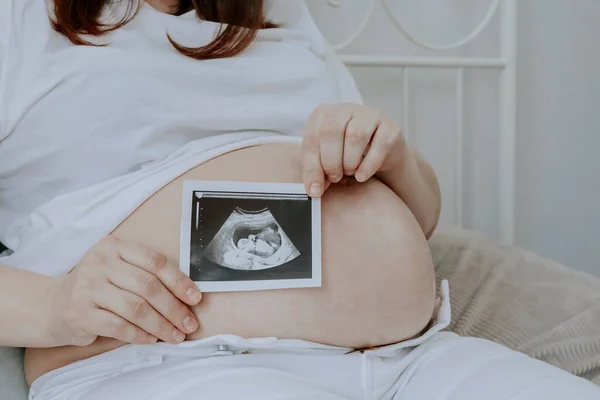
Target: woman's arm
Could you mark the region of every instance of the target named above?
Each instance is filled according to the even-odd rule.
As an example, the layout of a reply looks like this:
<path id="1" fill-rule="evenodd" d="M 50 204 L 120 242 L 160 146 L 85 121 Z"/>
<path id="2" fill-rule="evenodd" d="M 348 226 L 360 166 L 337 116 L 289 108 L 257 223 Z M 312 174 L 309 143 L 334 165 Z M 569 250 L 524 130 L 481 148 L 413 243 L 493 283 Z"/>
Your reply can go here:
<path id="1" fill-rule="evenodd" d="M 53 278 L 33 273 L 0 266 L 0 327 L 0 345 L 4 346 L 25 347 L 48 347 L 57 346 L 49 332 L 49 319 L 52 311 L 47 300 L 47 295 L 52 284 Z"/>
<path id="2" fill-rule="evenodd" d="M 169 264 L 167 258 L 162 254 L 134 243 L 123 241 L 113 236 L 108 236 L 90 250 L 70 273 L 60 278 L 51 278 L 36 274 L 0 266 L 0 346 L 27 347 L 53 347 L 71 345 L 85 346 L 92 343 L 99 337 L 113 338 L 126 343 L 141 344 L 155 343 L 159 339 L 172 344 L 182 343 L 186 335 L 195 332 L 200 325 L 189 307 L 201 302 L 202 295 L 195 283 L 174 265 Z"/>
<path id="3" fill-rule="evenodd" d="M 412 212 L 419 223 L 428 240 L 431 237 L 438 223 L 441 211 L 441 193 L 439 183 L 435 172 L 431 165 L 415 150 L 406 145 L 404 155 L 399 165 L 389 170 L 376 172 L 376 177 L 389 187 L 402 199 Z"/>

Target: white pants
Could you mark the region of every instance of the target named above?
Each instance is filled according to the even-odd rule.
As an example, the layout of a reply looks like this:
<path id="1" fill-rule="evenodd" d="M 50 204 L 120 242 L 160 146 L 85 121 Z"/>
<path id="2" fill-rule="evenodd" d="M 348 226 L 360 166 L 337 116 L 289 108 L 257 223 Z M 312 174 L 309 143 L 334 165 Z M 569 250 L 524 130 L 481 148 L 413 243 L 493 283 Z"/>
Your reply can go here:
<path id="1" fill-rule="evenodd" d="M 260 339 L 244 339 L 236 336 L 222 335 L 174 346 L 163 343 L 149 346 L 126 346 L 48 373 L 34 382 L 29 396 L 33 400 L 131 400 L 146 399 L 259 400 L 300 399 L 323 400 L 468 400 L 472 399 L 501 400 L 552 400 L 557 399 L 600 400 L 600 388 L 559 369 L 489 341 L 440 332 L 448 325 L 450 318 L 447 282 L 442 288 L 443 302 L 436 319 L 428 331 L 416 339 L 364 352 L 296 340 Z"/>

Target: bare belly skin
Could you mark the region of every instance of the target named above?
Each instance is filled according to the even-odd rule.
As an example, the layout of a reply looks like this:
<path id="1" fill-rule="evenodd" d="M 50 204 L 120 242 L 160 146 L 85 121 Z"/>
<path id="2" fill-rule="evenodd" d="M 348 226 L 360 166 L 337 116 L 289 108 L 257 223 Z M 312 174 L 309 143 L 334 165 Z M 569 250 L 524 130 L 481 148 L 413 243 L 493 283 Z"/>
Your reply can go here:
<path id="1" fill-rule="evenodd" d="M 233 334 L 245 337 L 268 337 L 291 338 L 350 348 L 364 348 L 403 341 L 416 335 L 424 329 L 432 317 L 435 300 L 434 270 L 428 245 L 419 225 L 408 208 L 387 186 L 375 179 L 362 184 L 348 179 L 328 188 L 322 203 L 322 243 L 323 284 L 321 288 L 225 293 L 206 293 L 201 304 L 193 309 L 200 322 L 200 330 L 189 336 L 188 340 L 204 338 L 218 334 Z M 226 154 L 194 168 L 159 191 L 121 224 L 113 233 L 123 239 L 137 242 L 163 252 L 173 263 L 178 263 L 182 191 L 184 179 L 301 183 L 301 147 L 292 143 L 251 147 Z M 76 361 L 106 352 L 123 344 L 114 340 L 100 339 L 90 346 L 27 350 L 25 366 L 28 383 L 45 373 Z"/>

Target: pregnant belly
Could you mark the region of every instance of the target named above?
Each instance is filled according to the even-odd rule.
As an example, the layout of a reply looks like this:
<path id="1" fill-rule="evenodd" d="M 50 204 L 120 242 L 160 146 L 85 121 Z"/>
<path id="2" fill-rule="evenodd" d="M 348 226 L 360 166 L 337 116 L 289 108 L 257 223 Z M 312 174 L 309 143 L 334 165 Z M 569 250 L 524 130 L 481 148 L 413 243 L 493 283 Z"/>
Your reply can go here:
<path id="1" fill-rule="evenodd" d="M 200 329 L 187 339 L 192 340 L 220 334 L 233 334 L 245 337 L 267 337 L 294 338 L 343 347 L 360 348 L 398 342 L 416 335 L 427 325 L 433 314 L 435 291 L 433 265 L 426 240 L 410 210 L 389 188 L 375 178 L 361 185 L 349 179 L 329 188 L 322 202 L 322 242 L 323 284 L 320 288 L 223 293 L 206 293 L 201 304 L 193 309 L 200 321 Z M 113 233 L 123 239 L 134 241 L 161 251 L 174 262 L 178 264 L 182 191 L 184 179 L 268 182 L 301 182 L 301 158 L 299 144 L 253 146 L 224 155 L 194 168 L 159 191 L 123 222 Z M 29 349 L 26 356 L 26 371 L 29 382 L 46 372 L 117 347 L 122 343 L 101 339 L 90 346 L 81 348 Z"/>

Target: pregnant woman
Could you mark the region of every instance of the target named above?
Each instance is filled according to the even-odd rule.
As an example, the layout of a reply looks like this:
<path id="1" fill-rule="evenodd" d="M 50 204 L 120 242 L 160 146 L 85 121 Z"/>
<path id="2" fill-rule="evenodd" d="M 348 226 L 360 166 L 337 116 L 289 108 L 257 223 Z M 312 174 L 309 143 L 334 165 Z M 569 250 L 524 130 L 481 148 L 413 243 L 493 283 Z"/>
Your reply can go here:
<path id="1" fill-rule="evenodd" d="M 559 399 L 567 394 L 595 400 L 599 392 L 594 385 L 490 342 L 439 332 L 448 325 L 450 314 L 447 284 L 436 306 L 433 267 L 426 240 L 436 227 L 440 209 L 439 187 L 432 168 L 404 142 L 400 129 L 391 119 L 364 105 L 349 74 L 331 53 L 302 0 L 180 0 L 0 0 L 0 240 L 10 249 L 0 256 L 0 345 L 27 347 L 25 369 L 32 399 L 420 399 Z M 303 182 L 309 195 L 323 198 L 323 287 L 314 289 L 201 294 L 191 280 L 177 270 L 183 181 L 187 179 L 262 182 Z M 277 244 L 266 231 L 237 245 L 259 252 Z"/>

